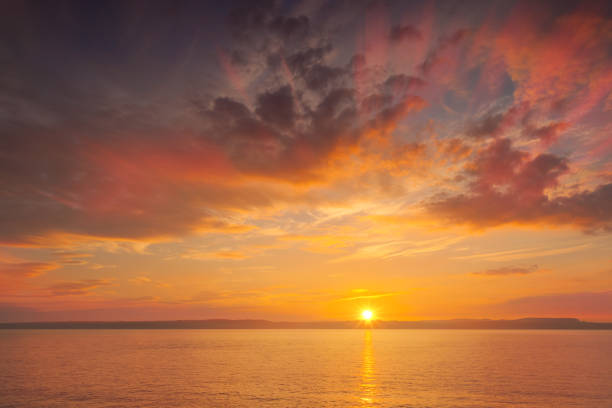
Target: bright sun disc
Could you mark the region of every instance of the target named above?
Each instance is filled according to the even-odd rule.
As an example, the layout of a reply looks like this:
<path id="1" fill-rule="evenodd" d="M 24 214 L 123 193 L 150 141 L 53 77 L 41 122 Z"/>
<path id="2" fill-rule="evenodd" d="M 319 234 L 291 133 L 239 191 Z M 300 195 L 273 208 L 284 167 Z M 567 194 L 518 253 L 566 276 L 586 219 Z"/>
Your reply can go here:
<path id="1" fill-rule="evenodd" d="M 370 310 L 364 310 L 361 315 L 364 320 L 371 320 L 373 316 L 373 312 Z"/>

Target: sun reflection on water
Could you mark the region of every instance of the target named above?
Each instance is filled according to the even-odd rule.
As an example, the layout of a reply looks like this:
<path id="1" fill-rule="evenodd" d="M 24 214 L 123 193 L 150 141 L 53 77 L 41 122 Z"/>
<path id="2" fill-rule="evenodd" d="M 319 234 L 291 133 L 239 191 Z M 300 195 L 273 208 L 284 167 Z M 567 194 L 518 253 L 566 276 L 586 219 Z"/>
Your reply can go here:
<path id="1" fill-rule="evenodd" d="M 372 334 L 371 330 L 366 330 L 364 334 L 364 344 L 362 356 L 361 381 L 360 388 L 361 392 L 361 396 L 360 398 L 362 407 L 363 406 L 371 407 L 374 402 L 376 394 L 375 371 L 375 363 L 373 355 L 372 340 Z"/>

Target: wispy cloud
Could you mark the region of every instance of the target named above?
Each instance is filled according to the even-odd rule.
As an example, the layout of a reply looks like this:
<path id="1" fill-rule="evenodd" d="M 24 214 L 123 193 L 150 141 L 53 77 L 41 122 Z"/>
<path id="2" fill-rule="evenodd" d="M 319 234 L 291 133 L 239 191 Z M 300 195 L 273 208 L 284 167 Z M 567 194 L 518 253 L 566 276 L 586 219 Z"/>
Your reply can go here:
<path id="1" fill-rule="evenodd" d="M 557 248 L 545 248 L 541 247 L 535 248 L 522 248 L 520 249 L 483 253 L 454 257 L 452 259 L 463 260 L 488 260 L 502 262 L 523 259 L 551 256 L 576 252 L 584 250 L 593 246 L 590 244 L 586 243 L 567 247 Z"/>
<path id="2" fill-rule="evenodd" d="M 29 278 L 41 275 L 49 271 L 60 268 L 60 264 L 53 262 L 30 261 L 13 258 L 0 259 L 0 275 L 4 275 L 10 278 L 20 279 L 23 278 Z"/>
<path id="3" fill-rule="evenodd" d="M 107 279 L 84 279 L 86 280 L 74 281 L 64 281 L 55 283 L 48 287 L 48 288 L 52 296 L 68 296 L 85 295 L 89 294 L 94 290 L 98 288 L 112 285 L 114 281 Z"/>
<path id="4" fill-rule="evenodd" d="M 357 300 L 376 299 L 393 296 L 400 295 L 404 292 L 391 292 L 389 293 L 382 293 L 366 294 L 354 296 L 345 297 L 337 299 L 337 301 L 352 301 Z"/>
<path id="5" fill-rule="evenodd" d="M 151 278 L 144 276 L 139 276 L 128 280 L 130 281 L 130 282 L 141 285 L 151 285 L 153 286 L 166 288 L 171 286 L 167 283 L 163 282 L 151 279 Z"/>
<path id="6" fill-rule="evenodd" d="M 422 255 L 442 251 L 463 240 L 466 237 L 442 237 L 433 239 L 420 241 L 406 240 L 401 240 L 372 244 L 367 244 L 356 248 L 348 255 L 333 259 L 331 262 L 341 262 L 368 259 L 389 259 L 399 257 L 405 257 Z"/>
<path id="7" fill-rule="evenodd" d="M 484 271 L 474 272 L 471 274 L 479 276 L 497 276 L 520 275 L 525 275 L 533 273 L 539 270 L 538 265 L 532 265 L 528 266 L 509 266 L 497 268 L 488 269 Z"/>

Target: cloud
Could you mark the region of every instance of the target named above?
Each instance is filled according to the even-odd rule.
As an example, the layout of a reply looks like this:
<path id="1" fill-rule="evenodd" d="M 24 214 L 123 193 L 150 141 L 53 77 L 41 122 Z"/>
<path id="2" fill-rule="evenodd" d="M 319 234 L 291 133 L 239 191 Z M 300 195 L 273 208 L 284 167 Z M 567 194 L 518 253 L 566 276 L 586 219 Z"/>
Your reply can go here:
<path id="1" fill-rule="evenodd" d="M 145 276 L 140 276 L 135 278 L 129 279 L 130 282 L 141 285 L 150 285 L 161 288 L 165 288 L 170 287 L 170 285 L 164 282 L 159 281 L 151 279 Z"/>
<path id="2" fill-rule="evenodd" d="M 214 217 L 201 205 L 202 199 L 198 194 L 205 194 L 204 189 L 188 191 L 178 191 L 186 186 L 175 188 L 169 185 L 151 185 L 142 185 L 124 193 L 121 197 L 103 197 L 105 208 L 96 208 L 96 203 L 88 203 L 91 198 L 86 191 L 79 198 L 88 204 L 79 209 L 60 203 L 53 199 L 39 199 L 35 201 L 36 194 L 25 194 L 0 203 L 4 216 L 0 215 L 0 224 L 4 227 L 0 237 L 0 242 L 6 245 L 49 245 L 52 241 L 65 242 L 92 239 L 162 240 L 181 234 L 209 231 L 242 232 L 250 227 L 243 225 L 236 225 Z M 28 200 L 30 205 L 19 205 Z M 119 184 L 112 188 L 122 188 Z"/>
<path id="3" fill-rule="evenodd" d="M 351 249 L 349 254 L 333 259 L 332 262 L 340 262 L 370 259 L 376 259 L 380 260 L 393 258 L 426 255 L 444 250 L 459 242 L 465 238 L 461 237 L 441 237 L 432 239 L 419 241 L 403 240 L 395 240 L 362 244 Z"/>
<path id="4" fill-rule="evenodd" d="M 557 123 L 552 123 L 538 127 L 531 125 L 526 126 L 523 132 L 523 134 L 526 138 L 539 140 L 543 145 L 548 146 L 554 143 L 558 139 L 560 135 L 570 127 L 569 123 L 565 122 L 555 122 Z"/>
<path id="5" fill-rule="evenodd" d="M 333 48 L 330 43 L 314 47 L 308 47 L 287 56 L 286 62 L 291 72 L 303 78 L 315 67 L 322 66 L 327 55 L 332 52 Z"/>
<path id="6" fill-rule="evenodd" d="M 385 137 L 411 112 L 420 110 L 425 104 L 422 98 L 412 95 L 406 95 L 393 103 L 374 107 L 367 117 L 361 116 L 355 90 L 350 88 L 337 88 L 330 91 L 314 106 L 296 106 L 292 104 L 297 102 L 287 86 L 276 91 L 259 94 L 258 99 L 258 119 L 246 105 L 228 98 L 217 98 L 209 109 L 202 113 L 208 121 L 209 132 L 223 149 L 237 170 L 243 173 L 265 175 L 271 179 L 300 180 L 317 177 L 316 173 L 339 151 L 355 148 L 372 135 Z M 300 127 L 298 130 L 295 112 L 299 110 L 305 112 L 300 119 Z"/>
<path id="7" fill-rule="evenodd" d="M 434 48 L 432 48 L 425 59 L 419 67 L 425 76 L 426 75 L 430 74 L 432 70 L 443 62 L 445 53 L 451 48 L 459 44 L 470 34 L 470 30 L 466 29 L 461 29 L 456 31 L 449 36 L 442 37 Z"/>
<path id="8" fill-rule="evenodd" d="M 255 111 L 260 118 L 265 122 L 284 128 L 290 128 L 294 126 L 296 118 L 296 114 L 290 86 L 283 86 L 275 91 L 268 92 L 258 95 L 256 107 Z"/>
<path id="9" fill-rule="evenodd" d="M 532 265 L 528 266 L 510 266 L 490 269 L 483 271 L 478 272 L 474 272 L 473 275 L 482 276 L 496 276 L 519 275 L 525 275 L 533 273 L 539 270 L 538 265 Z"/>
<path id="10" fill-rule="evenodd" d="M 499 262 L 503 262 L 521 259 L 526 259 L 572 253 L 590 248 L 591 244 L 580 244 L 578 245 L 568 246 L 557 248 L 542 247 L 530 248 L 524 248 L 509 250 L 492 252 L 480 253 L 469 255 L 454 257 L 453 259 L 461 260 L 484 259 Z"/>
<path id="11" fill-rule="evenodd" d="M 608 56 L 608 50 L 610 21 L 595 3 L 571 10 L 553 6 L 535 6 L 520 2 L 514 7 L 506 22 L 495 36 L 489 38 L 493 52 L 503 58 L 508 72 L 517 86 L 515 97 L 517 101 L 530 101 L 540 103 L 545 100 L 559 100 L 568 97 L 573 101 L 566 107 L 570 122 L 577 119 L 593 107 L 602 94 L 608 92 L 611 86 L 608 68 L 604 62 Z M 555 46 L 562 43 L 563 47 Z M 523 45 L 530 44 L 529 48 Z"/>
<path id="12" fill-rule="evenodd" d="M 112 281 L 107 279 L 84 279 L 86 280 L 74 281 L 68 281 L 58 282 L 48 287 L 49 292 L 53 296 L 62 296 L 85 295 L 98 288 L 112 285 Z"/>
<path id="13" fill-rule="evenodd" d="M 387 293 L 382 293 L 366 294 L 354 296 L 345 297 L 337 299 L 337 301 L 351 301 L 369 299 L 377 299 L 386 297 L 395 296 L 403 294 L 403 292 L 391 292 Z"/>
<path id="14" fill-rule="evenodd" d="M 515 222 L 572 225 L 595 230 L 606 229 L 611 220 L 605 207 L 610 185 L 591 186 L 580 193 L 549 198 L 548 191 L 557 187 L 573 163 L 557 155 L 543 153 L 537 156 L 513 149 L 505 131 L 519 123 L 527 106 L 538 106 L 542 117 L 525 127 L 523 136 L 549 145 L 607 96 L 610 84 L 606 75 L 606 31 L 609 24 L 602 16 L 585 11 L 543 12 L 519 5 L 504 23 L 455 30 L 468 22 L 462 14 L 447 32 L 426 24 L 376 25 L 385 41 L 395 42 L 381 61 L 369 61 L 346 37 L 355 34 L 334 22 L 361 18 L 362 6 L 312 5 L 288 9 L 274 1 L 241 4 L 224 19 L 212 12 L 211 35 L 219 36 L 213 47 L 196 34 L 203 24 L 181 8 L 163 25 L 143 9 L 142 30 L 128 35 L 120 28 L 129 24 L 108 24 L 109 38 L 127 38 L 125 45 L 110 48 L 102 37 L 89 49 L 93 58 L 82 58 L 71 39 L 89 38 L 73 26 L 62 26 L 57 37 L 43 38 L 38 32 L 25 35 L 24 28 L 7 21 L 24 19 L 5 17 L 7 30 L 23 40 L 24 55 L 15 56 L 4 49 L 0 58 L 11 62 L 1 79 L 3 123 L 0 140 L 0 240 L 1 244 L 50 246 L 86 240 L 121 240 L 156 242 L 202 233 L 240 234 L 254 228 L 246 221 L 265 211 L 278 211 L 286 206 L 376 200 L 407 193 L 414 172 L 430 178 L 430 194 L 438 193 L 437 171 L 459 181 L 447 166 L 477 155 L 460 176 L 471 181 L 461 193 L 429 200 L 430 214 L 443 220 L 483 227 Z M 414 127 L 431 118 L 430 127 L 449 133 L 438 113 L 443 92 L 465 89 L 465 70 L 479 72 L 485 60 L 506 70 L 518 97 L 507 111 L 487 110 L 448 138 L 424 139 Z M 418 40 L 424 49 L 410 65 L 395 64 L 400 42 Z M 563 118 L 546 110 L 552 101 L 566 100 Z M 30 17 L 47 32 L 55 32 L 54 20 Z M 452 82 L 439 78 L 436 67 L 454 69 Z M 106 64 L 90 63 L 107 50 L 112 57 Z M 46 66 L 35 61 L 47 52 L 56 56 Z M 475 98 L 467 106 L 500 106 Z M 565 32 L 577 33 L 567 41 L 559 41 Z M 125 55 L 147 54 L 127 62 Z M 86 261 L 76 258 L 61 261 L 76 264 Z M 432 150 L 444 157 L 427 158 Z"/>
<path id="15" fill-rule="evenodd" d="M 9 7 L 1 17 L 0 31 L 12 44 L 0 50 L 0 245 L 50 247 L 46 248 L 9 248 L 16 253 L 37 254 L 32 259 L 1 260 L 2 292 L 7 296 L 48 295 L 69 297 L 40 302 L 84 302 L 78 295 L 110 292 L 109 280 L 73 276 L 113 263 L 121 274 L 131 257 L 120 248 L 146 248 L 147 257 L 163 258 L 170 269 L 175 262 L 201 267 L 212 265 L 219 274 L 282 275 L 280 263 L 265 271 L 246 268 L 290 258 L 301 250 L 317 253 L 312 262 L 382 260 L 395 264 L 439 258 L 486 260 L 503 266 L 475 272 L 481 277 L 532 274 L 530 263 L 543 263 L 538 257 L 579 257 L 602 250 L 584 237 L 584 241 L 487 252 L 458 252 L 458 236 L 417 239 L 411 232 L 422 204 L 431 223 L 480 229 L 519 224 L 552 229 L 569 227 L 591 232 L 612 231 L 608 109 L 611 89 L 609 13 L 594 3 L 490 2 L 477 7 L 455 7 L 433 2 L 365 2 L 243 2 L 219 8 L 205 2 L 174 7 L 112 5 L 112 13 L 86 13 L 69 3 L 58 10 L 31 3 L 28 7 Z M 162 282 L 139 275 L 122 290 L 157 291 Z M 32 285 L 53 277 L 29 278 L 61 267 L 64 281 L 42 290 Z M 236 290 L 236 304 L 242 295 L 260 304 L 270 301 L 270 294 Z M 286 295 L 304 304 L 351 295 L 337 292 L 327 297 Z M 93 248 L 94 257 L 80 256 Z"/>
<path id="16" fill-rule="evenodd" d="M 567 160 L 554 155 L 545 153 L 532 157 L 525 152 L 514 149 L 509 139 L 498 139 L 493 141 L 478 153 L 472 162 L 467 165 L 466 172 L 472 179 L 468 193 L 436 199 L 426 204 L 430 214 L 453 223 L 466 224 L 479 228 L 491 227 L 510 223 L 529 224 L 567 225 L 589 230 L 610 230 L 612 226 L 612 213 L 606 207 L 612 197 L 612 184 L 599 185 L 595 190 L 550 198 L 546 195 L 546 190 L 557 186 L 561 176 L 568 172 Z"/>
<path id="17" fill-rule="evenodd" d="M 416 28 L 410 25 L 405 25 L 403 26 L 397 25 L 392 27 L 389 36 L 391 43 L 400 43 L 406 40 L 420 40 L 423 38 L 421 32 Z"/>
<path id="18" fill-rule="evenodd" d="M 41 275 L 49 271 L 60 267 L 58 264 L 49 262 L 33 262 L 0 262 L 0 274 L 4 275 L 10 278 L 22 278 L 26 277 L 29 278 Z"/>
<path id="19" fill-rule="evenodd" d="M 192 250 L 194 251 L 189 251 L 181 255 L 182 258 L 190 259 L 205 260 L 240 260 L 245 259 L 251 257 L 251 254 L 244 252 L 236 250 L 228 250 L 210 251 Z"/>
<path id="20" fill-rule="evenodd" d="M 307 35 L 309 31 L 309 18 L 303 15 L 295 17 L 291 16 L 287 17 L 279 14 L 278 6 L 274 0 L 266 0 L 268 1 L 250 2 L 245 2 L 241 5 L 230 12 L 227 21 L 233 35 L 236 39 L 248 42 L 253 39 L 262 36 L 262 34 L 272 35 L 281 39 L 291 39 L 295 37 L 301 38 Z"/>
<path id="21" fill-rule="evenodd" d="M 395 97 L 403 98 L 411 92 L 413 92 L 426 85 L 425 81 L 417 77 L 405 75 L 406 74 L 396 74 L 390 76 L 384 81 L 383 85 L 385 89 L 386 93 L 385 94 Z"/>
<path id="22" fill-rule="evenodd" d="M 129 280 L 131 281 L 129 282 L 140 283 L 150 283 L 153 281 L 149 278 L 144 276 L 140 276 Z"/>
<path id="23" fill-rule="evenodd" d="M 431 203 L 428 208 L 433 214 L 454 223 L 471 225 L 478 228 L 492 227 L 509 223 L 528 224 L 543 224 L 555 226 L 564 225 L 576 227 L 588 231 L 612 231 L 612 216 L 607 208 L 612 196 L 612 184 L 607 184 L 590 191 L 586 191 L 567 196 L 562 196 L 551 199 L 541 196 L 530 197 L 529 202 L 523 202 L 509 194 L 490 192 L 483 194 L 455 196 Z"/>
<path id="24" fill-rule="evenodd" d="M 293 17 L 277 16 L 270 22 L 268 26 L 271 31 L 276 33 L 280 37 L 285 38 L 304 37 L 308 34 L 309 28 L 309 21 L 308 17 L 302 15 L 297 17 Z"/>
<path id="25" fill-rule="evenodd" d="M 465 133 L 469 137 L 477 139 L 481 139 L 502 136 L 504 132 L 512 126 L 519 118 L 527 113 L 527 105 L 523 104 L 511 108 L 504 112 L 488 112 L 479 118 L 471 121 L 468 125 Z"/>
<path id="26" fill-rule="evenodd" d="M 92 254 L 86 253 L 72 252 L 60 251 L 56 251 L 52 254 L 58 258 L 58 262 L 65 265 L 84 265 L 89 263 L 89 260 L 86 258 L 92 257 Z"/>

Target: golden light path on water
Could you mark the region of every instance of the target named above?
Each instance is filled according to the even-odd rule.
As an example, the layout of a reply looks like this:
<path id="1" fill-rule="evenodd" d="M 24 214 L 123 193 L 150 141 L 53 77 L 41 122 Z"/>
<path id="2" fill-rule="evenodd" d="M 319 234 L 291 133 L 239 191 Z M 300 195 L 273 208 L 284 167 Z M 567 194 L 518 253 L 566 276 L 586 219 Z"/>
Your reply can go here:
<path id="1" fill-rule="evenodd" d="M 361 381 L 360 387 L 361 389 L 361 405 L 369 407 L 375 402 L 376 391 L 375 364 L 373 353 L 372 340 L 372 333 L 370 329 L 364 331 L 364 344 L 362 356 Z"/>

